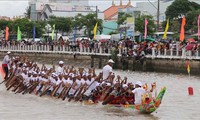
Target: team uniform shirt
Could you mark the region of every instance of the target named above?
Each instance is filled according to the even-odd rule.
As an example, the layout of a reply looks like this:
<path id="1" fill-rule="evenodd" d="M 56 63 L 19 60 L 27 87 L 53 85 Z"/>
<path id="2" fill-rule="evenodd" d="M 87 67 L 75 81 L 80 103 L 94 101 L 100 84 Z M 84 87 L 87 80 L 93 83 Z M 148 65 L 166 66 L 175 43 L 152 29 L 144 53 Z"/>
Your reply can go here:
<path id="1" fill-rule="evenodd" d="M 21 75 L 23 78 L 24 79 L 23 84 L 27 84 L 25 80 L 26 79 L 28 78 L 28 75 L 24 73 L 21 74 Z"/>
<path id="2" fill-rule="evenodd" d="M 146 91 L 142 88 L 135 88 L 132 92 L 134 93 L 135 99 L 135 104 L 141 104 L 142 100 L 142 96 Z"/>
<path id="3" fill-rule="evenodd" d="M 107 65 L 103 67 L 103 80 L 106 80 L 108 77 L 110 73 L 111 71 L 112 73 L 112 67 L 109 65 Z"/>
<path id="4" fill-rule="evenodd" d="M 51 84 L 55 84 L 56 84 L 56 80 L 52 77 L 49 78 Z M 52 91 L 53 90 L 53 86 L 51 85 L 50 89 L 48 89 Z"/>
<path id="5" fill-rule="evenodd" d="M 11 59 L 10 59 L 9 55 L 7 55 L 3 58 L 2 65 L 2 66 L 7 67 L 8 67 L 9 64 Z"/>
<path id="6" fill-rule="evenodd" d="M 59 66 L 57 69 L 56 73 L 59 74 L 63 74 L 63 72 L 64 68 Z"/>
<path id="7" fill-rule="evenodd" d="M 92 90 L 94 90 L 98 85 L 99 87 L 100 83 L 96 81 L 94 81 L 88 89 L 84 94 L 84 95 L 89 96 L 91 94 Z"/>
<path id="8" fill-rule="evenodd" d="M 56 85 L 58 85 L 62 83 L 64 79 L 65 78 L 59 79 L 59 77 L 56 83 Z M 60 85 L 56 93 L 61 93 L 63 87 L 61 86 L 63 85 Z"/>

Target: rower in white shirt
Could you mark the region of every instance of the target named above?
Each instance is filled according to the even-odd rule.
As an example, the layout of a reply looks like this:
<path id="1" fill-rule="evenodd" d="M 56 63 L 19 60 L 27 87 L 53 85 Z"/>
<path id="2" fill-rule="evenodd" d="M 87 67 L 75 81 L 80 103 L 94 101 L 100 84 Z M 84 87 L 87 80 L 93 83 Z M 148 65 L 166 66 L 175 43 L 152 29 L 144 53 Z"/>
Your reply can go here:
<path id="1" fill-rule="evenodd" d="M 142 102 L 142 95 L 146 92 L 145 89 L 142 88 L 142 83 L 139 81 L 138 80 L 135 84 L 135 89 L 131 92 L 134 93 L 135 99 L 135 100 L 134 104 L 137 105 L 141 104 Z"/>
<path id="2" fill-rule="evenodd" d="M 59 65 L 56 71 L 57 74 L 61 74 L 59 73 L 63 74 L 64 70 L 64 62 L 63 61 L 59 61 Z"/>
<path id="3" fill-rule="evenodd" d="M 112 67 L 114 63 L 115 62 L 111 59 L 106 63 L 108 64 L 103 67 L 103 72 L 102 70 L 103 74 L 103 80 L 107 80 L 112 73 Z"/>

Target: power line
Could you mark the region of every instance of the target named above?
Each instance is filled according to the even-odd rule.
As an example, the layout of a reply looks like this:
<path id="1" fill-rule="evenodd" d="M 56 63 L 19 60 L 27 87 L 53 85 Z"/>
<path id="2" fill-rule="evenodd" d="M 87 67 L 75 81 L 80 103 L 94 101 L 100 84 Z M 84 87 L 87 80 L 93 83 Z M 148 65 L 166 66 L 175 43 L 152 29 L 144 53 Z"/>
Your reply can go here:
<path id="1" fill-rule="evenodd" d="M 158 8 L 149 0 L 148 1 L 157 11 Z"/>

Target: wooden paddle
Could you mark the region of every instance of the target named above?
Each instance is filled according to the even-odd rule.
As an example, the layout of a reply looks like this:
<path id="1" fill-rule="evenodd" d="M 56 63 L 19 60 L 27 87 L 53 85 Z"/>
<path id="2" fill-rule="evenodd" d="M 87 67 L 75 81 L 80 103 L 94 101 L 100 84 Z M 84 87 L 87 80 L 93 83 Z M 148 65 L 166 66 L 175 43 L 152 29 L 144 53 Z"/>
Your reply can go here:
<path id="1" fill-rule="evenodd" d="M 71 89 L 73 85 L 74 87 L 75 82 L 76 84 L 75 79 L 71 86 L 67 89 L 66 93 L 64 93 L 62 100 L 65 100 L 67 95 L 68 95 L 68 94 Z"/>
<path id="2" fill-rule="evenodd" d="M 76 94 L 83 85 L 81 84 L 76 90 L 73 95 L 74 97 Z M 74 98 L 72 97 L 68 99 L 68 103 L 69 102 Z"/>
<path id="3" fill-rule="evenodd" d="M 59 88 L 61 86 L 62 82 L 58 84 L 52 92 L 51 96 L 53 97 Z"/>
<path id="4" fill-rule="evenodd" d="M 40 95 L 41 98 L 45 93 L 46 95 L 47 91 L 52 87 L 50 86 L 46 88 L 47 89 L 43 91 Z"/>
<path id="5" fill-rule="evenodd" d="M 77 94 L 77 97 L 75 101 L 78 101 L 81 97 L 82 99 L 82 97 L 84 94 L 90 87 L 95 81 L 95 80 L 85 89 L 84 90 L 79 96 Z"/>

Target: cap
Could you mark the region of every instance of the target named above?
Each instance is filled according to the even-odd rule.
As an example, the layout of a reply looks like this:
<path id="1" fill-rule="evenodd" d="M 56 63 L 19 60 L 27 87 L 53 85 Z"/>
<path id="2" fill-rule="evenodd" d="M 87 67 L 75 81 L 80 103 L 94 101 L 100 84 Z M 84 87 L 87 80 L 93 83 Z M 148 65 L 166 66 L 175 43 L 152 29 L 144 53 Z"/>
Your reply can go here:
<path id="1" fill-rule="evenodd" d="M 139 81 L 138 80 L 135 84 L 141 86 L 142 86 L 142 83 Z"/>
<path id="2" fill-rule="evenodd" d="M 111 83 L 106 83 L 106 86 L 111 86 Z"/>
<path id="3" fill-rule="evenodd" d="M 8 51 L 7 54 L 10 54 L 12 52 Z"/>
<path id="4" fill-rule="evenodd" d="M 109 58 L 108 63 L 116 63 L 111 59 L 110 60 Z"/>
<path id="5" fill-rule="evenodd" d="M 127 84 L 123 84 L 123 88 L 128 88 L 128 85 Z"/>
<path id="6" fill-rule="evenodd" d="M 64 62 L 63 61 L 59 61 L 59 64 L 64 64 Z"/>

